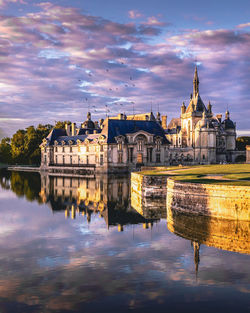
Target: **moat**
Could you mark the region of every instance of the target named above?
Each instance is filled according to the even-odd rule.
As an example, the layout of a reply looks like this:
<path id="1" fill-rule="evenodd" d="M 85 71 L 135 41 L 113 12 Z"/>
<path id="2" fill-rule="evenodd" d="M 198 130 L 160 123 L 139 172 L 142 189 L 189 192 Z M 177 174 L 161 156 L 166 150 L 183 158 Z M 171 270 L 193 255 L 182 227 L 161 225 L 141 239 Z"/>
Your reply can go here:
<path id="1" fill-rule="evenodd" d="M 2 170 L 0 178 L 0 222 L 1 226 L 0 245 L 1 250 L 0 265 L 0 312 L 104 312 L 213 312 L 225 311 L 230 312 L 249 312 L 250 274 L 249 258 L 250 248 L 250 222 L 199 216 L 195 218 L 185 213 L 176 212 L 166 207 L 166 202 L 158 199 L 140 202 L 131 201 L 130 176 L 113 176 L 101 175 L 93 178 L 41 175 L 37 173 L 13 172 Z"/>

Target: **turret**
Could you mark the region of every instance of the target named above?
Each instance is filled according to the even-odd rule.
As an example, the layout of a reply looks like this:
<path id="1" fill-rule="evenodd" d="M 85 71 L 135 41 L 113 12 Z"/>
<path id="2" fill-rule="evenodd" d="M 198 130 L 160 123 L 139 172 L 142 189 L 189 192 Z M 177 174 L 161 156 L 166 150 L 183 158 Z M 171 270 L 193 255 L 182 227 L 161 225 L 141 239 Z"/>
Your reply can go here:
<path id="1" fill-rule="evenodd" d="M 186 107 L 184 101 L 181 107 L 181 114 L 184 114 L 186 111 Z"/>
<path id="2" fill-rule="evenodd" d="M 157 112 L 156 119 L 159 123 L 160 121 L 160 112 Z"/>
<path id="3" fill-rule="evenodd" d="M 209 101 L 207 109 L 208 109 L 208 113 L 210 113 L 211 115 L 212 111 L 212 106 L 210 102 L 211 101 Z"/>

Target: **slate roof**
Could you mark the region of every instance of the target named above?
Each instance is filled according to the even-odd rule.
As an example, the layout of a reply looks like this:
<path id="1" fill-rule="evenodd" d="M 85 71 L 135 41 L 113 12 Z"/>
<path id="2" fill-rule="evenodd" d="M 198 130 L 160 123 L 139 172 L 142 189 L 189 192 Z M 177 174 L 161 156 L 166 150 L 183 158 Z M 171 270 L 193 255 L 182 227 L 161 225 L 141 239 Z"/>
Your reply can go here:
<path id="1" fill-rule="evenodd" d="M 163 143 L 167 144 L 171 143 L 166 139 L 165 134 L 163 129 L 159 123 L 155 121 L 132 120 L 121 120 L 109 119 L 104 122 L 104 127 L 101 133 L 107 136 L 107 142 L 110 143 L 116 143 L 115 137 L 121 135 L 125 136 L 127 134 L 135 133 L 139 131 L 143 131 L 147 132 L 156 136 L 159 136 L 163 138 Z"/>
<path id="2" fill-rule="evenodd" d="M 181 126 L 181 118 L 172 118 L 168 126 L 169 129 L 176 128 L 177 126 Z"/>
<path id="3" fill-rule="evenodd" d="M 208 112 L 206 107 L 203 102 L 199 94 L 198 95 L 197 97 L 193 97 L 190 101 L 189 105 L 186 111 L 187 113 L 192 111 L 192 103 L 194 103 L 194 111 L 197 112 L 204 112 L 202 111 Z"/>
<path id="4" fill-rule="evenodd" d="M 229 119 L 225 119 L 222 123 L 222 125 L 223 125 L 225 129 L 235 129 L 235 125 L 233 121 L 232 120 L 228 118 Z"/>

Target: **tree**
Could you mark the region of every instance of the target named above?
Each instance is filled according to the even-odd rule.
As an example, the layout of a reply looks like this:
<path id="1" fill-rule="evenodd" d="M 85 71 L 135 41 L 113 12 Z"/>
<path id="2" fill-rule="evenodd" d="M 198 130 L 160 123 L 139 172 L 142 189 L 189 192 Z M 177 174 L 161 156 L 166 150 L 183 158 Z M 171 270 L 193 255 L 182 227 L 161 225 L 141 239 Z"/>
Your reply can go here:
<path id="1" fill-rule="evenodd" d="M 48 135 L 52 128 L 52 125 L 48 124 L 44 125 L 39 124 L 37 128 L 30 126 L 25 129 L 27 130 L 18 130 L 13 136 L 11 142 L 11 151 L 12 157 L 15 163 L 28 164 L 39 164 L 41 155 L 40 154 L 40 150 L 39 146 L 44 138 Z"/>
<path id="2" fill-rule="evenodd" d="M 11 152 L 13 160 L 16 163 L 23 163 L 25 160 L 25 152 L 24 154 L 25 147 L 24 149 L 25 143 L 25 130 L 18 130 L 13 136 L 11 140 Z"/>
<path id="3" fill-rule="evenodd" d="M 250 145 L 250 137 L 248 136 L 241 136 L 243 137 L 238 137 L 236 140 L 236 146 L 238 150 L 242 151 L 246 150 L 246 146 L 249 145 Z"/>
<path id="4" fill-rule="evenodd" d="M 71 124 L 71 122 L 69 121 L 56 121 L 55 124 L 54 128 L 58 128 L 57 129 L 59 128 L 64 129 L 65 128 L 65 124 Z"/>
<path id="5" fill-rule="evenodd" d="M 2 139 L 0 145 L 0 162 L 5 163 L 10 163 L 12 162 L 11 147 L 10 143 L 11 139 L 8 137 L 6 137 Z"/>

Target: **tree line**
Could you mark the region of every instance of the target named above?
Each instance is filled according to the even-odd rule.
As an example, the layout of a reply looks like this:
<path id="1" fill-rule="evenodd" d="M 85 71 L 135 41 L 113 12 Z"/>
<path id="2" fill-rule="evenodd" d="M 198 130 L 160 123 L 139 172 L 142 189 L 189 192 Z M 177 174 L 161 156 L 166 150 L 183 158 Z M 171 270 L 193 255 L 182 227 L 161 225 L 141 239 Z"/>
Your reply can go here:
<path id="1" fill-rule="evenodd" d="M 44 125 L 40 124 L 36 127 L 30 126 L 25 129 L 21 129 L 17 130 L 15 134 L 11 137 L 6 137 L 1 140 L 0 147 L 0 162 L 6 164 L 12 164 L 35 165 L 40 165 L 41 153 L 39 146 L 42 142 L 43 138 L 47 137 L 53 127 L 58 128 L 64 128 L 66 123 L 71 123 L 68 121 L 57 121 L 54 126 L 50 124 L 46 124 Z"/>

